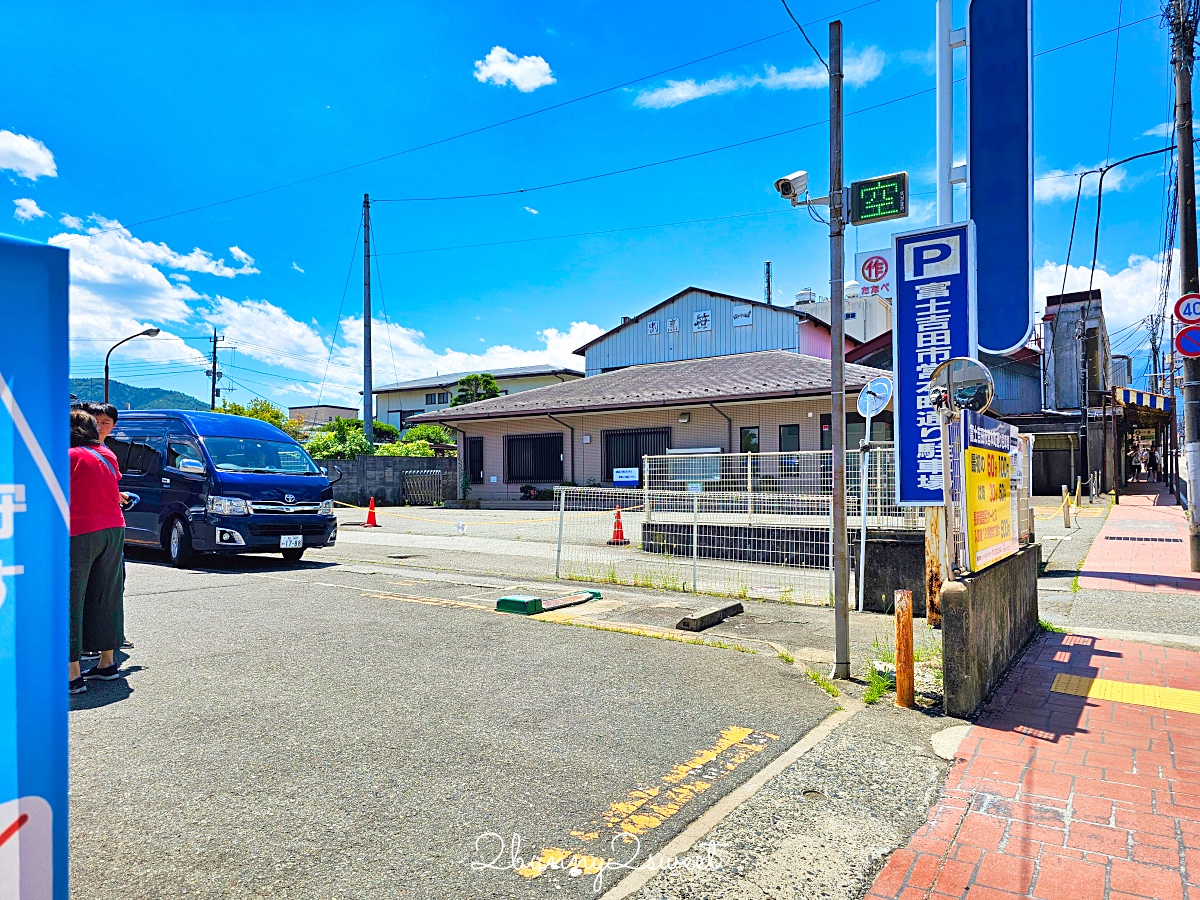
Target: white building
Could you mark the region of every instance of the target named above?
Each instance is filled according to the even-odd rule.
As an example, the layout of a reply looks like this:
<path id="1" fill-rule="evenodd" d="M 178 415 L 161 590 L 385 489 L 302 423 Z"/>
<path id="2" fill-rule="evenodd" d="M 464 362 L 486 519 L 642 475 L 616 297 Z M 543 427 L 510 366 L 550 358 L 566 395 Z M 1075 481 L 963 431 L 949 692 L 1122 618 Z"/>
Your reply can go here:
<path id="1" fill-rule="evenodd" d="M 409 417 L 426 412 L 449 408 L 454 397 L 458 380 L 478 372 L 451 373 L 375 387 L 373 391 L 375 398 L 376 419 L 405 429 Z M 582 378 L 584 373 L 575 370 L 547 365 L 533 365 L 520 367 L 494 369 L 489 372 L 496 380 L 501 396 Z"/>

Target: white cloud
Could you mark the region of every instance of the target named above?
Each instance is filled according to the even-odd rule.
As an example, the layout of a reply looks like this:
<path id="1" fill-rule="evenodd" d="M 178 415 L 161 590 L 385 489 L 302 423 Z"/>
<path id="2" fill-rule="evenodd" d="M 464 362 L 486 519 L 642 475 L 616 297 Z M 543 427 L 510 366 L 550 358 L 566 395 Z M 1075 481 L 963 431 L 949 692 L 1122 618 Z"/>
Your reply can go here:
<path id="1" fill-rule="evenodd" d="M 535 209 L 528 206 L 524 206 L 523 209 L 533 215 L 539 215 L 539 210 Z"/>
<path id="2" fill-rule="evenodd" d="M 190 277 L 184 274 L 180 273 L 173 273 L 168 276 L 172 281 L 178 282 L 183 282 L 185 283 L 190 282 Z"/>
<path id="3" fill-rule="evenodd" d="M 1091 285 L 1100 290 L 1105 318 L 1110 333 L 1133 323 L 1157 310 L 1162 260 L 1161 252 L 1155 258 L 1135 254 L 1129 257 L 1125 268 L 1112 273 L 1098 265 Z M 1046 260 L 1035 272 L 1035 291 L 1036 305 L 1040 308 L 1044 306 L 1045 297 L 1063 293 L 1064 265 Z M 1066 292 L 1088 290 L 1090 265 L 1072 265 L 1066 279 Z M 1170 297 L 1178 297 L 1178 260 L 1175 258 L 1171 278 Z"/>
<path id="4" fill-rule="evenodd" d="M 82 231 L 84 227 L 84 223 L 82 219 L 76 216 L 65 214 L 59 219 L 60 223 L 67 227 L 78 231 Z"/>
<path id="5" fill-rule="evenodd" d="M 4 130 L 0 130 L 0 170 L 13 170 L 23 177 L 33 181 L 42 176 L 55 177 L 57 173 L 55 161 L 52 153 L 44 144 L 36 139 Z"/>
<path id="6" fill-rule="evenodd" d="M 700 82 L 693 79 L 681 81 L 668 80 L 664 86 L 640 91 L 633 102 L 636 107 L 654 109 L 669 108 L 709 96 L 719 95 L 761 86 L 771 90 L 796 90 L 821 88 L 828 85 L 828 73 L 819 62 L 808 66 L 798 67 L 782 72 L 773 66 L 766 66 L 764 75 L 744 76 L 726 75 Z M 886 54 L 872 45 L 859 53 L 852 53 L 847 56 L 844 67 L 846 84 L 856 87 L 864 85 L 880 76 L 886 62 Z"/>
<path id="7" fill-rule="evenodd" d="M 28 198 L 20 198 L 13 201 L 16 208 L 14 212 L 14 217 L 20 221 L 28 221 L 33 219 L 47 216 L 48 214 L 39 207 L 35 200 Z"/>
<path id="8" fill-rule="evenodd" d="M 1046 170 L 1036 177 L 1034 183 L 1034 191 L 1035 201 L 1044 203 L 1067 199 L 1074 200 L 1078 190 L 1078 173 L 1098 169 L 1100 165 L 1092 166 L 1078 165 L 1069 170 L 1057 169 Z M 1126 171 L 1120 168 L 1110 169 L 1105 178 L 1105 192 L 1121 191 L 1133 186 L 1127 178 Z M 1083 197 L 1096 197 L 1099 187 L 1099 173 L 1084 175 L 1082 193 Z"/>
<path id="9" fill-rule="evenodd" d="M 304 274 L 305 270 L 303 268 L 299 267 L 297 263 L 293 260 L 292 268 L 299 273 Z"/>
<path id="10" fill-rule="evenodd" d="M 255 261 L 250 255 L 236 246 L 231 246 L 229 249 L 232 256 L 245 268 L 253 267 Z M 253 271 L 257 273 L 258 269 Z"/>
<path id="11" fill-rule="evenodd" d="M 518 57 L 503 47 L 495 45 L 484 60 L 476 60 L 474 78 L 482 83 L 490 82 L 497 85 L 511 84 L 522 92 L 529 93 L 541 87 L 556 83 L 549 64 L 541 56 L 530 56 Z"/>
<path id="12" fill-rule="evenodd" d="M 905 50 L 900 55 L 901 61 L 905 63 L 920 66 L 926 75 L 932 75 L 936 73 L 936 48 L 933 42 L 924 50 Z"/>
<path id="13" fill-rule="evenodd" d="M 1167 137 L 1171 136 L 1174 130 L 1174 121 L 1168 121 L 1155 126 L 1143 132 L 1143 136 L 1162 137 Z"/>

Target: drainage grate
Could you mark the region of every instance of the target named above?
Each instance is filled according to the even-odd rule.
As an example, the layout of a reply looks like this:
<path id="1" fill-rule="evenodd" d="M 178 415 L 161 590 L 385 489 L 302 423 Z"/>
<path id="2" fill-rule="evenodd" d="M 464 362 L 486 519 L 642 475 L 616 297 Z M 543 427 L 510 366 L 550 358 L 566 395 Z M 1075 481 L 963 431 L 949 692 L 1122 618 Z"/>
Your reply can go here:
<path id="1" fill-rule="evenodd" d="M 1129 536 L 1106 536 L 1104 540 L 1115 541 L 1150 542 L 1167 543 L 1182 543 L 1183 539 L 1177 538 L 1145 537 Z"/>

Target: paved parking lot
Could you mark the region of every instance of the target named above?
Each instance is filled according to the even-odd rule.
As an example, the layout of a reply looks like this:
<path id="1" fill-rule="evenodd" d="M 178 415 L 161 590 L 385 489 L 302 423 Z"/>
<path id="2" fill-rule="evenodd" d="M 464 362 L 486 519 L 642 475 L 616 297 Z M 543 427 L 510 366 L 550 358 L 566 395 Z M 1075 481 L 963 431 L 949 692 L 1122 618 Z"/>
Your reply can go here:
<path id="1" fill-rule="evenodd" d="M 490 606 L 515 583 L 337 561 L 325 551 L 294 565 L 269 556 L 219 562 L 203 570 L 175 571 L 147 553 L 129 561 L 128 632 L 135 644 L 124 680 L 97 685 L 72 701 L 72 892 L 133 897 L 268 896 L 371 897 L 530 896 L 567 891 L 591 895 L 591 874 L 511 872 L 514 834 L 524 861 L 571 852 L 608 859 L 607 839 L 635 819 L 645 853 L 661 845 L 711 804 L 800 738 L 834 708 L 833 700 L 769 652 L 752 653 L 495 614 Z M 471 868 L 497 856 L 496 869 Z"/>

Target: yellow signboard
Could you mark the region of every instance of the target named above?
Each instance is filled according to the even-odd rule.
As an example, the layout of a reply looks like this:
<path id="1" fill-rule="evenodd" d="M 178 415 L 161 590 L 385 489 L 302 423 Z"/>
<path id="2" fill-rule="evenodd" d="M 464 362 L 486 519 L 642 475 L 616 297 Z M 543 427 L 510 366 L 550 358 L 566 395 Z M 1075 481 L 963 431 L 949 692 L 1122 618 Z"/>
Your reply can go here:
<path id="1" fill-rule="evenodd" d="M 968 564 L 971 571 L 978 571 L 1017 552 L 1019 545 L 1016 527 L 1017 503 L 1011 488 L 1013 454 L 1017 448 L 1017 433 L 1015 427 L 969 411 L 964 413 L 962 422 L 965 516 L 964 527 L 966 531 Z"/>

